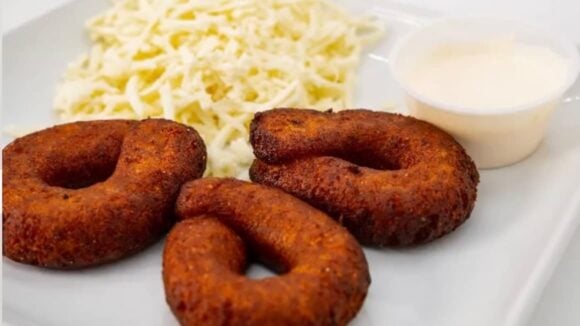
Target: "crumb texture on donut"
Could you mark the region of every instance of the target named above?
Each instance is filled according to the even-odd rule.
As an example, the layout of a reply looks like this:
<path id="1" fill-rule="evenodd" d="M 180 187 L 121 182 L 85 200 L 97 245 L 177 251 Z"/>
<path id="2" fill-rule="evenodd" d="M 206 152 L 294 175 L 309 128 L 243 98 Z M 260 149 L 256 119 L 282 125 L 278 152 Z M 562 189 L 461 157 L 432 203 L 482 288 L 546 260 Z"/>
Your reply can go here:
<path id="1" fill-rule="evenodd" d="M 17 139 L 3 149 L 3 254 L 15 261 L 52 268 L 79 268 L 113 261 L 136 252 L 160 238 L 173 223 L 173 208 L 180 186 L 186 181 L 201 177 L 205 168 L 206 159 L 205 146 L 195 130 L 172 121 L 152 119 L 141 121 L 116 120 L 81 122 L 60 125 Z"/>
<path id="2" fill-rule="evenodd" d="M 168 236 L 163 255 L 163 276 L 167 302 L 182 325 L 344 325 L 356 315 L 366 295 L 370 280 L 367 263 L 359 244 L 346 230 L 323 213 L 296 198 L 276 189 L 237 180 L 208 178 L 187 183 L 180 194 L 176 206 L 179 221 Z M 244 276 L 249 254 L 278 272 L 278 276 L 261 279 L 250 279 Z"/>
<path id="3" fill-rule="evenodd" d="M 299 109 L 276 109 L 257 114 L 251 124 L 251 142 L 257 158 L 250 169 L 250 177 L 255 182 L 279 188 L 304 200 L 335 218 L 351 231 L 362 244 L 380 246 L 408 245 L 428 242 L 454 230 L 468 218 L 474 206 L 479 175 L 474 163 L 461 146 L 449 135 L 431 124 L 406 116 L 362 110 L 347 110 L 336 113 Z"/>

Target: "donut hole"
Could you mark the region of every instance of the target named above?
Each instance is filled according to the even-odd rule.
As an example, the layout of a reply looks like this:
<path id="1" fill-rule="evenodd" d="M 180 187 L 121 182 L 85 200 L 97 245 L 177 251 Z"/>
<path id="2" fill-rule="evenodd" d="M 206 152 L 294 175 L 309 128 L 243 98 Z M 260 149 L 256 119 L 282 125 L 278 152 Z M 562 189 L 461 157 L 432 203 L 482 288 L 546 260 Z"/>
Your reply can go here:
<path id="1" fill-rule="evenodd" d="M 48 169 L 43 176 L 43 180 L 50 186 L 71 189 L 77 189 L 86 188 L 106 180 L 114 173 L 116 167 L 118 156 L 118 152 L 117 155 L 108 157 L 105 159 L 79 160 L 71 160 L 67 162 L 61 162 Z"/>
<path id="2" fill-rule="evenodd" d="M 393 171 L 408 168 L 413 164 L 413 157 L 409 141 L 401 138 L 392 138 L 379 142 L 359 143 L 334 156 L 347 161 L 359 167 L 364 167 L 379 170 Z M 376 135 L 375 138 L 380 138 L 382 135 Z M 350 171 L 356 174 L 359 171 Z"/>
<path id="3" fill-rule="evenodd" d="M 247 262 L 248 264 L 245 271 L 245 276 L 251 279 L 264 279 L 266 278 L 280 276 L 289 272 L 292 267 L 291 265 L 280 251 L 264 242 L 261 242 L 260 239 L 251 239 L 248 237 L 243 237 L 245 238 L 244 242 L 247 250 Z M 243 230 L 237 230 L 242 234 L 243 234 Z"/>
<path id="4" fill-rule="evenodd" d="M 355 152 L 345 153 L 341 155 L 336 156 L 355 165 L 353 169 L 352 173 L 358 173 L 359 171 L 354 170 L 356 166 L 369 168 L 377 170 L 398 170 L 402 168 L 401 164 L 396 158 L 392 156 L 388 156 L 378 155 L 375 153 L 368 151 L 363 152 Z"/>
<path id="5" fill-rule="evenodd" d="M 258 262 L 252 262 L 248 267 L 246 270 L 245 274 L 248 278 L 257 280 L 262 279 L 279 276 L 280 274 L 275 271 L 267 266 Z"/>

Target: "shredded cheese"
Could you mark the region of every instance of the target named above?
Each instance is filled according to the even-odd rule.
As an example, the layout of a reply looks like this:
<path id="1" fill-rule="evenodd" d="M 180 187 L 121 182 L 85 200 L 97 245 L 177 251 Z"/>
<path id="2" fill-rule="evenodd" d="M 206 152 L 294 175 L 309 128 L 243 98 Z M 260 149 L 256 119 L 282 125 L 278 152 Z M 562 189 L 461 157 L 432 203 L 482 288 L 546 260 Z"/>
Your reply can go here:
<path id="1" fill-rule="evenodd" d="M 172 119 L 195 128 L 206 142 L 209 157 L 207 174 L 215 176 L 239 176 L 244 174 L 253 159 L 252 149 L 248 142 L 248 127 L 254 113 L 276 107 L 344 108 L 350 106 L 356 69 L 364 46 L 379 38 L 384 28 L 373 19 L 353 17 L 329 1 L 317 0 L 113 0 L 113 8 L 87 22 L 87 26 L 93 44 L 90 52 L 69 65 L 56 92 L 54 107 L 64 121 L 118 118 L 141 119 L 149 117 Z"/>

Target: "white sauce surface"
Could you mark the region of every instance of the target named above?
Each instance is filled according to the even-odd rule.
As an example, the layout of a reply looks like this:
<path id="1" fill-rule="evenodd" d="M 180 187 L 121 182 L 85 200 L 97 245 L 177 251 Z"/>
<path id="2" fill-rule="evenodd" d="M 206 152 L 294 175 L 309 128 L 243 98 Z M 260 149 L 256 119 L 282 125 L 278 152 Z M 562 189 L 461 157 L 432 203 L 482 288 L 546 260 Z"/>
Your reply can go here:
<path id="1" fill-rule="evenodd" d="M 405 73 L 407 81 L 416 92 L 429 99 L 449 105 L 481 111 L 487 108 L 498 108 L 519 106 L 542 98 L 560 89 L 566 81 L 567 71 L 567 62 L 564 58 L 549 48 L 521 43 L 511 40 L 491 40 L 484 42 L 465 44 L 449 44 L 437 47 L 422 58 Z"/>

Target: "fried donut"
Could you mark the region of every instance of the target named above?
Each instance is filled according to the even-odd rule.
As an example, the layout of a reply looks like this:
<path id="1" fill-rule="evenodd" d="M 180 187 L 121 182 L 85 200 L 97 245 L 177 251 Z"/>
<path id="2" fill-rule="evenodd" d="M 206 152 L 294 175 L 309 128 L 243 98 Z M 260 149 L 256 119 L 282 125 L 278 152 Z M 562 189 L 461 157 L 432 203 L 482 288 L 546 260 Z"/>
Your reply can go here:
<path id="1" fill-rule="evenodd" d="M 206 158 L 205 145 L 196 131 L 179 123 L 163 120 L 125 121 L 124 120 L 78 122 L 56 126 L 15 140 L 3 150 L 3 254 L 14 261 L 51 268 L 78 268 L 110 262 L 137 252 L 161 237 L 174 222 L 174 204 L 181 185 L 187 181 L 201 176 L 205 168 Z"/>
<path id="2" fill-rule="evenodd" d="M 181 190 L 176 206 L 179 221 L 171 231 L 166 242 L 163 257 L 163 277 L 167 302 L 182 325 L 344 325 L 354 317 L 363 303 L 370 281 L 367 263 L 360 246 L 350 234 L 326 215 L 305 203 L 277 189 L 232 179 L 206 178 L 187 183 Z M 243 276 L 247 263 L 247 251 L 282 275 L 261 279 L 250 279 Z"/>
<path id="3" fill-rule="evenodd" d="M 454 230 L 469 217 L 475 203 L 479 174 L 472 160 L 451 136 L 429 123 L 397 114 L 374 112 L 366 110 L 348 110 L 336 113 L 294 109 L 279 109 L 257 114 L 251 124 L 250 140 L 257 158 L 250 169 L 251 181 L 279 188 L 302 199 L 332 216 L 352 232 L 362 244 L 377 246 L 400 246 L 424 243 L 440 237 Z"/>

